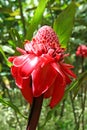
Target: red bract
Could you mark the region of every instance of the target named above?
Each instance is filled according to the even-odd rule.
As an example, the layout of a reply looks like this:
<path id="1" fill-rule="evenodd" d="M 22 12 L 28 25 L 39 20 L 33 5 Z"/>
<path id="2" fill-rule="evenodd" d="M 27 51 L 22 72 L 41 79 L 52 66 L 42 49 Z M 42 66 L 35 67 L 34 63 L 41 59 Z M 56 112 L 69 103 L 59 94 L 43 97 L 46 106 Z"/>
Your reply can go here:
<path id="1" fill-rule="evenodd" d="M 11 68 L 11 72 L 14 78 L 17 85 L 20 89 L 22 93 L 26 100 L 30 103 L 32 103 L 33 96 L 34 97 L 38 97 L 42 95 L 43 93 L 45 99 L 46 98 L 51 98 L 50 104 L 49 104 L 51 108 L 52 108 L 61 101 L 62 97 L 63 97 L 66 86 L 66 85 L 70 83 L 71 81 L 70 77 L 72 77 L 76 78 L 76 76 L 72 71 L 73 66 L 68 64 L 64 63 L 64 58 L 66 55 L 64 54 L 64 50 L 60 45 L 57 36 L 51 27 L 47 26 L 43 26 L 43 27 L 39 29 L 39 30 L 35 36 L 32 40 L 33 41 L 25 41 L 24 48 L 24 50 L 17 48 L 18 51 L 21 52 L 21 56 L 11 57 L 10 56 L 9 61 L 13 63 L 13 65 Z"/>
<path id="2" fill-rule="evenodd" d="M 85 45 L 81 45 L 77 48 L 76 55 L 82 57 L 87 57 L 87 46 Z"/>

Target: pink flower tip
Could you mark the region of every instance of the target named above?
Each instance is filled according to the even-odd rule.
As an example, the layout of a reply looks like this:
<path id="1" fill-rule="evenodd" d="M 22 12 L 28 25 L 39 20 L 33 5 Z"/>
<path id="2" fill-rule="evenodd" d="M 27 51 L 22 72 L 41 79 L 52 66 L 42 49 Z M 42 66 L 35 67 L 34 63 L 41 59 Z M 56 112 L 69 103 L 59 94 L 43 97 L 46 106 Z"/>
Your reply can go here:
<path id="1" fill-rule="evenodd" d="M 87 46 L 82 44 L 83 45 L 79 45 L 76 51 L 76 55 L 82 57 L 87 57 Z"/>
<path id="2" fill-rule="evenodd" d="M 33 41 L 35 42 L 36 41 L 37 43 L 48 44 L 46 45 L 50 44 L 49 45 L 53 43 L 54 45 L 54 43 L 59 44 L 59 41 L 57 35 L 53 29 L 49 26 L 45 25 L 46 26 L 42 26 L 38 31 L 36 35 L 34 36 Z"/>

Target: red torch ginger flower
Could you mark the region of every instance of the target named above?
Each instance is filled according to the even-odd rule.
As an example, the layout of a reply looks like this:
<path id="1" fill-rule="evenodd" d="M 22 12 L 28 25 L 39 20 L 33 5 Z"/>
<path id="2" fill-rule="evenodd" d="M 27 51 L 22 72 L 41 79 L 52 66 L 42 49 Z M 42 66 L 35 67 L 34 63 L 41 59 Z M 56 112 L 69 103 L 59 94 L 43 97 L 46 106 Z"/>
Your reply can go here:
<path id="1" fill-rule="evenodd" d="M 87 46 L 85 45 L 81 45 L 77 48 L 76 55 L 82 57 L 87 57 Z"/>
<path id="2" fill-rule="evenodd" d="M 71 81 L 71 77 L 76 78 L 76 76 L 71 69 L 73 68 L 73 66 L 69 64 L 64 63 L 64 58 L 66 55 L 64 54 L 64 50 L 60 45 L 57 36 L 51 27 L 47 26 L 44 26 L 40 28 L 37 33 L 32 40 L 33 41 L 25 41 L 24 48 L 24 50 L 19 48 L 16 49 L 21 53 L 21 56 L 10 57 L 9 60 L 9 61 L 13 63 L 13 65 L 11 68 L 11 72 L 14 78 L 17 85 L 20 89 L 22 93 L 26 100 L 30 103 L 32 103 L 33 96 L 34 97 L 38 97 L 42 95 L 43 93 L 45 99 L 46 98 L 51 98 L 49 106 L 52 108 L 60 102 L 64 95 L 64 93 L 67 83 L 68 85 Z"/>

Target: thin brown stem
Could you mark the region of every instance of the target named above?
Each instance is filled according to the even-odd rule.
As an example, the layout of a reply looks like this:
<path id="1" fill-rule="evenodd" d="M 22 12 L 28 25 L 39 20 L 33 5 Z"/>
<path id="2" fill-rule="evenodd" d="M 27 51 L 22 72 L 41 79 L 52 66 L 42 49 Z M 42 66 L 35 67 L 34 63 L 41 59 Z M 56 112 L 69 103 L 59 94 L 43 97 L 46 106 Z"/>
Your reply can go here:
<path id="1" fill-rule="evenodd" d="M 82 94 L 81 99 L 81 103 L 82 111 L 81 113 L 82 117 L 82 121 L 81 119 L 82 123 L 82 130 L 84 130 L 84 117 L 85 105 L 86 96 L 86 92 L 84 91 L 85 89 L 83 85 L 81 87 L 81 94 Z M 82 57 L 82 65 L 81 63 L 82 67 L 82 74 L 84 71 L 84 57 Z"/>
<path id="2" fill-rule="evenodd" d="M 36 130 L 36 129 L 38 122 L 41 110 L 43 99 L 43 95 L 42 95 L 38 97 L 34 97 L 33 100 L 33 102 L 31 108 L 31 109 L 28 120 L 28 124 L 26 130 Z"/>
<path id="3" fill-rule="evenodd" d="M 21 0 L 18 0 L 19 4 L 20 11 L 21 19 L 23 26 L 24 35 L 26 35 L 26 33 L 25 22 L 23 14 L 22 4 Z"/>
<path id="4" fill-rule="evenodd" d="M 77 116 L 75 110 L 74 100 L 73 99 L 72 92 L 70 92 L 70 97 L 72 105 L 73 113 L 75 121 L 75 123 L 76 127 L 78 123 L 77 122 Z"/>
<path id="5" fill-rule="evenodd" d="M 84 116 L 85 108 L 86 96 L 86 86 L 83 91 L 83 96 L 82 109 L 82 130 L 84 130 Z"/>
<path id="6" fill-rule="evenodd" d="M 62 118 L 64 113 L 65 103 L 66 100 L 64 99 L 62 103 L 60 115 L 60 118 Z"/>

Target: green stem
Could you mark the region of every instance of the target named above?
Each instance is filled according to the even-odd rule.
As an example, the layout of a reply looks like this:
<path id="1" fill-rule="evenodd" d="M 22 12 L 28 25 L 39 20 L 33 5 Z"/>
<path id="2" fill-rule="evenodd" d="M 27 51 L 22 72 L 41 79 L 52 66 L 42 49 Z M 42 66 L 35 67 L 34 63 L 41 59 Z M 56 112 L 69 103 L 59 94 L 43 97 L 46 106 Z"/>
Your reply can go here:
<path id="1" fill-rule="evenodd" d="M 33 102 L 31 108 L 31 109 L 28 120 L 28 124 L 26 130 L 36 130 L 36 129 L 38 122 L 41 110 L 43 99 L 43 95 L 42 95 L 38 97 L 34 97 L 33 100 Z"/>
<path id="2" fill-rule="evenodd" d="M 23 26 L 24 34 L 25 36 L 26 34 L 25 22 L 23 14 L 22 4 L 21 0 L 18 0 L 19 3 L 20 13 Z"/>
<path id="3" fill-rule="evenodd" d="M 84 117 L 85 105 L 86 93 L 84 92 L 84 88 L 85 89 L 83 85 L 81 87 L 82 98 L 81 96 L 81 103 L 82 107 L 81 105 L 82 109 L 82 114 L 81 112 L 82 118 L 82 122 L 81 120 L 82 124 L 82 130 L 84 130 Z M 82 57 L 82 74 L 84 71 L 84 57 Z"/>
<path id="4" fill-rule="evenodd" d="M 70 96 L 72 107 L 74 118 L 76 127 L 79 126 L 77 120 L 77 115 L 75 111 L 76 111 L 74 102 L 72 92 L 70 92 Z M 78 130 L 78 129 L 77 128 L 77 130 Z"/>
<path id="5" fill-rule="evenodd" d="M 67 100 L 64 99 L 62 103 L 60 115 L 60 120 L 62 118 L 64 114 L 65 102 Z"/>

